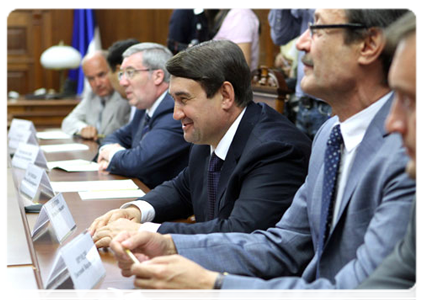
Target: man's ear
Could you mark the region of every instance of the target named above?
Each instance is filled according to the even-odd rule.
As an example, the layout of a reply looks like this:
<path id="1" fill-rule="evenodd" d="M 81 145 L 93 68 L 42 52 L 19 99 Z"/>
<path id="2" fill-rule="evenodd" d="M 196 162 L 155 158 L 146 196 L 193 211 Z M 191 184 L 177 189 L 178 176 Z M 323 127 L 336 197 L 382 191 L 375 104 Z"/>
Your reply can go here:
<path id="1" fill-rule="evenodd" d="M 220 89 L 222 97 L 222 108 L 226 110 L 230 109 L 235 103 L 235 94 L 234 89 L 231 83 L 227 81 L 225 81 L 222 85 Z"/>
<path id="2" fill-rule="evenodd" d="M 164 77 L 165 75 L 163 70 L 159 69 L 155 70 L 154 69 L 152 76 L 153 79 L 155 84 L 158 85 L 159 85 L 164 81 Z"/>
<path id="3" fill-rule="evenodd" d="M 361 43 L 359 63 L 367 65 L 372 63 L 378 59 L 382 52 L 384 48 L 385 44 L 385 39 L 383 33 L 380 29 L 370 28 L 367 37 Z"/>

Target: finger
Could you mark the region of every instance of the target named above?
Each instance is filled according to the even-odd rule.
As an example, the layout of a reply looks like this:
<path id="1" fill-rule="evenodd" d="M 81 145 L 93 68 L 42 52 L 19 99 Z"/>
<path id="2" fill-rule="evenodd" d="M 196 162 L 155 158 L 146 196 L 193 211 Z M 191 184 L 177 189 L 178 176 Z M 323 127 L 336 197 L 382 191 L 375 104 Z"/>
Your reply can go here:
<path id="1" fill-rule="evenodd" d="M 120 259 L 125 258 L 123 259 L 127 261 L 129 260 L 130 262 L 130 259 L 126 253 L 125 250 L 130 248 L 124 247 L 121 243 L 125 241 L 131 236 L 128 232 L 124 231 L 120 232 L 115 238 L 114 237 L 110 243 L 110 247 L 111 249 L 114 253 L 117 258 Z"/>
<path id="2" fill-rule="evenodd" d="M 122 218 L 124 218 L 129 219 L 127 215 L 127 213 L 126 215 L 124 209 L 119 209 L 119 210 L 114 212 L 110 217 L 108 221 L 108 223 L 110 223 Z"/>
<path id="3" fill-rule="evenodd" d="M 105 236 L 107 237 L 100 238 L 99 240 L 95 241 L 95 245 L 98 249 L 99 248 L 109 247 L 112 239 L 110 236 Z"/>

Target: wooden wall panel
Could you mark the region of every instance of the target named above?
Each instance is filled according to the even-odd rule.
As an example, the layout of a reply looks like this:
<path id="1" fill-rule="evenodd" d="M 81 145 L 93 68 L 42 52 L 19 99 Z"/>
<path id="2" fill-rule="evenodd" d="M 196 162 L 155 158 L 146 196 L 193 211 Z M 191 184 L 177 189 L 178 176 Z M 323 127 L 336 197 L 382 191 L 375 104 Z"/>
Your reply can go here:
<path id="1" fill-rule="evenodd" d="M 8 60 L 8 91 L 15 90 L 22 94 L 31 93 L 36 89 L 43 87 L 48 89 L 53 88 L 57 91 L 59 90 L 59 72 L 44 69 L 39 62 L 42 52 L 51 46 L 55 45 L 62 41 L 67 45 L 71 45 L 73 24 L 73 9 L 56 9 L 54 10 L 15 10 L 8 16 L 8 32 L 7 36 Z M 118 40 L 130 38 L 136 38 L 142 42 L 155 42 L 166 45 L 170 17 L 173 9 L 95 9 L 97 23 L 100 31 L 102 45 L 105 50 Z M 272 42 L 270 36 L 270 28 L 267 21 L 268 9 L 254 9 L 261 23 L 260 47 L 260 65 L 273 66 L 274 58 L 279 50 Z"/>

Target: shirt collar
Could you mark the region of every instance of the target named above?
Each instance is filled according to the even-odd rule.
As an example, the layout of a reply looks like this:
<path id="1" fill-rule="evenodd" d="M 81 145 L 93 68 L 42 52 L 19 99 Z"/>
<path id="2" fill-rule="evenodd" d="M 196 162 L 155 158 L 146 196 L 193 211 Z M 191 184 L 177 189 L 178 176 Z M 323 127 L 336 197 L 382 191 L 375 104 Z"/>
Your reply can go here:
<path id="1" fill-rule="evenodd" d="M 245 107 L 242 111 L 232 124 L 223 137 L 215 149 L 211 146 L 210 145 L 211 150 L 211 154 L 214 151 L 215 153 L 220 159 L 225 160 L 231 144 L 238 128 L 240 122 L 246 110 L 246 108 Z"/>
<path id="2" fill-rule="evenodd" d="M 365 109 L 354 115 L 341 123 L 338 121 L 333 125 L 340 124 L 341 131 L 346 152 L 349 152 L 356 148 L 361 142 L 366 132 L 368 127 L 373 119 L 377 113 L 386 102 L 391 96 L 393 92 L 390 92 L 384 96 L 380 99 Z"/>
<path id="3" fill-rule="evenodd" d="M 166 91 L 159 96 L 159 97 L 154 103 L 151 108 L 147 109 L 146 108 L 146 112 L 151 119 L 155 111 L 160 104 L 163 100 L 167 92 L 167 89 Z"/>

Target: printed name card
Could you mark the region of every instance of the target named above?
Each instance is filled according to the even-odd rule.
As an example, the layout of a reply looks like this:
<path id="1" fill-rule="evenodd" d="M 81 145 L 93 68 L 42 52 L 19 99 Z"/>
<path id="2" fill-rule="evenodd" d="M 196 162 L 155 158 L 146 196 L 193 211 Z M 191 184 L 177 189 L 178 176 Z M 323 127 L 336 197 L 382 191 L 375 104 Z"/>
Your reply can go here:
<path id="1" fill-rule="evenodd" d="M 42 206 L 41 210 L 34 226 L 31 236 L 35 239 L 39 237 L 46 227 L 46 224 L 49 222 L 58 241 L 61 243 L 68 237 L 71 232 L 76 226 L 75 222 L 64 199 L 62 194 L 59 193 Z"/>
<path id="2" fill-rule="evenodd" d="M 21 131 L 30 131 L 35 137 L 36 133 L 35 127 L 32 121 L 20 119 L 12 119 L 12 120 L 9 131 L 8 138 L 10 139 L 12 138 Z"/>
<path id="3" fill-rule="evenodd" d="M 86 230 L 61 248 L 53 266 L 52 270 L 48 278 L 46 288 L 56 288 L 70 276 L 72 280 L 75 289 L 91 289 L 96 286 L 105 275 L 106 271 L 103 265 L 97 249 L 95 246 L 89 233 Z M 63 276 L 64 273 L 68 276 Z"/>
<path id="4" fill-rule="evenodd" d="M 22 169 L 26 169 L 29 164 L 35 164 L 43 168 L 47 169 L 47 161 L 43 153 L 38 146 L 23 143 L 19 143 L 18 147 L 13 157 L 12 162 L 12 166 L 18 168 Z"/>
<path id="5" fill-rule="evenodd" d="M 26 172 L 20 186 L 20 191 L 29 197 L 33 201 L 39 193 L 43 193 L 47 195 L 52 197 L 54 196 L 54 192 L 51 186 L 49 178 L 47 175 L 45 170 L 40 168 L 33 164 L 29 164 L 26 170 Z"/>
<path id="6" fill-rule="evenodd" d="M 38 146 L 38 144 L 36 136 L 29 130 L 21 130 L 16 132 L 10 137 L 9 138 L 9 147 L 12 151 L 18 148 L 19 143 L 22 143 L 34 145 Z"/>

